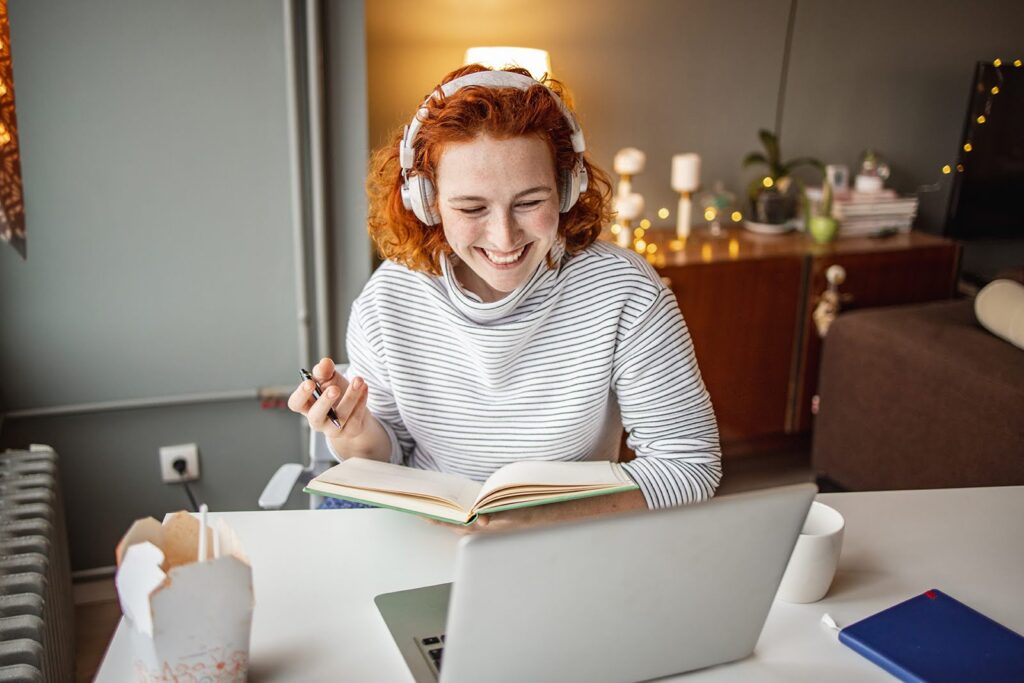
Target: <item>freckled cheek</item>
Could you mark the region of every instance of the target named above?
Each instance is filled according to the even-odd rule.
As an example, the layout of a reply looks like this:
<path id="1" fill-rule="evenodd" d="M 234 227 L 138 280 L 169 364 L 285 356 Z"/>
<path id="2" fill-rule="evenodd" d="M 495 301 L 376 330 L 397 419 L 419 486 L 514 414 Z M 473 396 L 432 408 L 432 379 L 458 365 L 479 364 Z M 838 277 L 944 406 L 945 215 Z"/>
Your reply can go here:
<path id="1" fill-rule="evenodd" d="M 537 214 L 535 221 L 531 221 L 536 233 L 546 235 L 553 235 L 557 232 L 560 214 L 556 207 L 549 209 L 545 209 Z"/>
<path id="2" fill-rule="evenodd" d="M 457 217 L 452 217 L 443 221 L 444 232 L 447 242 L 454 248 L 470 248 L 480 236 L 482 231 L 475 227 L 472 222 L 461 220 Z"/>

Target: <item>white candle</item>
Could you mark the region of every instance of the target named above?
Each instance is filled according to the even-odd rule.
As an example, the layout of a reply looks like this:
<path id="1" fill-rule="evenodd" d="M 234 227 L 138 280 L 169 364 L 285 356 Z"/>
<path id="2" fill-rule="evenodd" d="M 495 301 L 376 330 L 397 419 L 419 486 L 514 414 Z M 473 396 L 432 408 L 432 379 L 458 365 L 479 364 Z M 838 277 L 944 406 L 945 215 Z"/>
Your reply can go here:
<path id="1" fill-rule="evenodd" d="M 673 155 L 672 164 L 671 185 L 677 192 L 691 192 L 696 191 L 700 183 L 700 156 L 693 153 Z"/>
<path id="2" fill-rule="evenodd" d="M 636 175 L 642 173 L 644 169 L 646 161 L 646 157 L 645 153 L 638 149 L 629 147 L 619 150 L 615 155 L 613 164 L 614 170 L 617 174 L 624 175 Z"/>
<path id="3" fill-rule="evenodd" d="M 644 210 L 645 203 L 642 195 L 638 193 L 631 193 L 623 196 L 619 196 L 615 198 L 615 208 L 617 220 L 634 220 L 640 217 Z"/>

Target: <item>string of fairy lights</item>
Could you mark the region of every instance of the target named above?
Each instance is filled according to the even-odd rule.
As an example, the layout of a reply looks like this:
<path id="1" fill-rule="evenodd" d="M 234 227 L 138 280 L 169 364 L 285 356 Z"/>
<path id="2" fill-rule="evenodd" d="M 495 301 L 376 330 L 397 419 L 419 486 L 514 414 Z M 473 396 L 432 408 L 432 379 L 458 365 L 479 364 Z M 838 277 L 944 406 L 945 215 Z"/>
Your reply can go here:
<path id="1" fill-rule="evenodd" d="M 955 170 L 961 173 L 965 170 L 964 164 L 973 149 L 972 141 L 976 134 L 977 128 L 989 122 L 992 115 L 992 101 L 1001 92 L 1004 81 L 1003 69 L 1024 67 L 1024 61 L 1015 58 L 1011 63 L 1006 63 L 1000 58 L 995 58 L 991 63 L 994 81 L 990 83 L 979 82 L 978 87 L 978 94 L 986 94 L 983 106 L 971 113 L 971 125 L 959 153 L 957 163 L 943 165 L 941 170 L 944 175 L 949 175 Z M 618 238 L 623 231 L 632 231 L 630 242 L 634 250 L 652 260 L 658 257 L 658 245 L 645 239 L 645 235 L 652 225 L 650 220 L 646 218 L 640 220 L 638 226 L 634 228 L 629 221 L 620 221 L 613 224 L 610 229 L 612 235 Z M 729 212 L 727 208 L 723 210 L 714 206 L 707 206 L 704 210 L 704 219 L 710 223 L 727 215 L 735 224 L 743 221 L 743 214 L 737 210 Z M 669 242 L 667 247 L 672 251 L 678 251 L 685 247 L 685 240 L 676 239 Z M 667 220 L 672 212 L 667 208 L 663 207 L 657 210 L 658 219 Z M 736 240 L 729 240 L 729 252 L 732 257 L 738 251 L 738 244 L 733 244 Z M 702 250 L 709 252 L 701 255 L 707 260 L 711 258 L 710 244 L 702 244 Z M 762 182 L 766 188 L 773 186 L 772 177 L 765 176 Z"/>
<path id="2" fill-rule="evenodd" d="M 989 122 L 992 114 L 992 103 L 994 99 L 1001 91 L 1004 80 L 1003 69 L 1011 68 L 1011 64 L 1006 64 L 1001 58 L 996 58 L 991 63 L 995 80 L 990 83 L 978 82 L 978 94 L 986 94 L 984 104 L 979 111 L 972 111 L 970 127 L 958 155 L 957 163 L 953 165 L 949 164 L 943 165 L 941 170 L 944 175 L 950 175 L 954 169 L 959 173 L 964 172 L 968 154 L 972 153 L 973 147 L 972 140 L 976 135 L 978 127 L 982 126 Z M 1021 59 L 1015 59 L 1012 63 L 1012 68 L 1016 69 L 1021 68 L 1024 64 Z"/>
<path id="3" fill-rule="evenodd" d="M 649 261 L 653 260 L 656 256 L 658 251 L 658 245 L 645 239 L 646 232 L 651 229 L 652 225 L 650 219 L 645 218 L 640 220 L 637 227 L 633 228 L 627 220 L 614 223 L 610 228 L 610 233 L 617 238 L 623 230 L 632 230 L 632 247 L 637 253 L 646 255 Z M 710 206 L 704 209 L 704 219 L 710 223 L 719 217 L 720 209 Z M 668 248 L 672 251 L 681 251 L 685 246 L 685 240 L 673 239 L 668 242 Z M 727 213 L 733 223 L 740 223 L 743 219 L 742 213 L 736 209 Z M 665 220 L 670 217 L 671 212 L 667 207 L 662 207 L 657 212 L 658 219 Z M 736 240 L 730 240 L 729 249 L 730 255 L 734 256 L 738 248 L 731 243 Z M 725 215 L 725 211 L 720 212 Z M 709 249 L 711 245 L 706 245 Z"/>

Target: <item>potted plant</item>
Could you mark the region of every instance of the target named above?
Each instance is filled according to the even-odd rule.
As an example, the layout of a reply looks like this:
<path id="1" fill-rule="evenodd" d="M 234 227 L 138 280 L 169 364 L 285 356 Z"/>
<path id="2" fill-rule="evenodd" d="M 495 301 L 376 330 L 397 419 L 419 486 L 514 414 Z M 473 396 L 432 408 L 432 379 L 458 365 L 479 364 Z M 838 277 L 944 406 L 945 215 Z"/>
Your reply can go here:
<path id="1" fill-rule="evenodd" d="M 769 130 L 761 129 L 758 134 L 765 152 L 751 152 L 743 159 L 742 167 L 765 166 L 768 172 L 753 179 L 748 187 L 748 195 L 751 205 L 751 214 L 758 223 L 781 224 L 794 217 L 796 213 L 797 202 L 793 192 L 792 171 L 802 166 L 812 166 L 824 173 L 824 165 L 816 159 L 808 157 L 801 157 L 782 162 L 778 137 Z"/>

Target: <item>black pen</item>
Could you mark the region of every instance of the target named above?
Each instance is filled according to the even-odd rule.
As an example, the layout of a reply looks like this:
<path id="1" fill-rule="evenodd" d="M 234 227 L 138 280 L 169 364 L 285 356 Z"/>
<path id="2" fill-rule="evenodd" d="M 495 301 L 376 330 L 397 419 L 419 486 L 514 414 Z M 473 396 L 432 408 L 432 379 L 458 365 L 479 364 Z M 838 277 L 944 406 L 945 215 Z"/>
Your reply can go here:
<path id="1" fill-rule="evenodd" d="M 300 374 L 304 380 L 312 380 L 314 383 L 313 395 L 314 399 L 318 399 L 321 397 L 322 393 L 320 385 L 314 379 L 309 371 L 303 368 L 300 368 Z M 340 428 L 341 426 L 337 418 L 336 412 L 332 408 L 328 410 L 328 416 L 334 425 Z"/>

